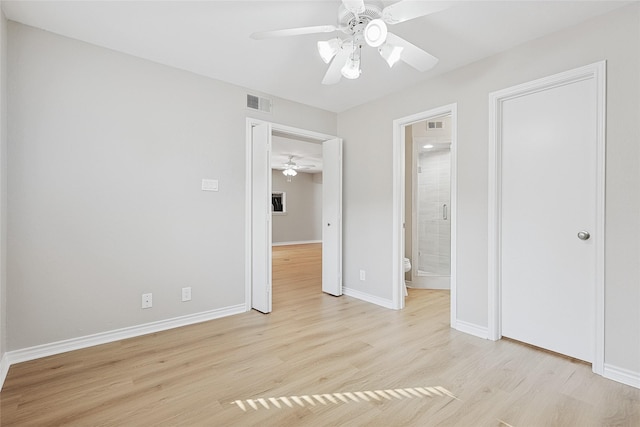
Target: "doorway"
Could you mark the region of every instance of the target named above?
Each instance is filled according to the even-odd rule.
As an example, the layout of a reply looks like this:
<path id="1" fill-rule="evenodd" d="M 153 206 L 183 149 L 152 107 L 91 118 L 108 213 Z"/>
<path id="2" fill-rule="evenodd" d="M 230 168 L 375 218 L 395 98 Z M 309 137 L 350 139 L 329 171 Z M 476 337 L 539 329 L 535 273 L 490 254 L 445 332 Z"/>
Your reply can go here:
<path id="1" fill-rule="evenodd" d="M 310 297 L 312 293 L 321 293 L 322 261 L 322 175 L 323 164 L 322 142 L 273 130 L 271 153 L 272 178 L 272 310 L 278 310 L 291 304 L 292 299 Z"/>
<path id="2" fill-rule="evenodd" d="M 490 97 L 489 273 L 489 337 L 496 340 L 504 336 L 592 363 L 593 371 L 602 375 L 604 338 L 604 185 L 605 63 L 601 62 L 492 93 Z"/>
<path id="3" fill-rule="evenodd" d="M 451 198 L 451 113 L 438 117 L 434 117 L 406 126 L 406 142 L 405 219 L 405 256 L 409 261 L 412 268 L 405 275 L 405 281 L 410 288 L 423 289 L 450 289 L 451 263 L 451 222 L 450 218 Z"/>
<path id="4" fill-rule="evenodd" d="M 273 133 L 289 135 L 303 139 L 316 141 L 322 145 L 323 169 L 322 202 L 322 291 L 338 297 L 342 292 L 342 140 L 332 136 L 255 119 L 248 118 L 246 122 L 246 222 L 245 283 L 247 311 L 253 308 L 266 314 L 272 311 L 272 214 L 273 198 L 271 156 Z"/>
<path id="5" fill-rule="evenodd" d="M 418 128 L 422 122 L 426 128 L 430 122 L 435 126 L 446 118 L 450 130 L 450 134 L 446 141 L 449 160 L 449 187 L 448 202 L 443 212 L 450 232 L 450 246 L 448 250 L 448 269 L 450 273 L 449 285 L 450 291 L 450 305 L 452 326 L 455 326 L 456 310 L 456 275 L 455 271 L 456 259 L 456 168 L 457 104 L 451 104 L 398 119 L 394 120 L 393 153 L 394 168 L 393 175 L 393 252 L 392 261 L 393 280 L 392 284 L 394 308 L 399 309 L 405 308 L 405 277 L 404 268 L 406 227 L 408 223 L 414 223 L 412 216 L 412 210 L 406 208 L 407 198 L 412 198 L 412 192 L 408 190 L 405 180 L 407 176 L 406 172 L 407 150 L 412 144 L 407 144 L 407 137 L 411 133 L 414 123 Z M 407 249 L 408 257 L 419 258 L 412 255 L 413 250 Z M 411 259 L 412 270 L 419 261 Z M 412 231 L 411 236 L 417 236 L 416 232 Z M 429 145 L 425 140 L 423 145 Z M 437 210 L 444 207 L 440 206 Z"/>

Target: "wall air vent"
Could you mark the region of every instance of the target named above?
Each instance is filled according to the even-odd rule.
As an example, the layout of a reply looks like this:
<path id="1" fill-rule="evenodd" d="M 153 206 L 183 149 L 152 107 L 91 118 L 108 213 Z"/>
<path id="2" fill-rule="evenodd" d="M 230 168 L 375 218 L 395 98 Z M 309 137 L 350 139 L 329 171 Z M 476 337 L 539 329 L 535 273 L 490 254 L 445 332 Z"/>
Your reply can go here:
<path id="1" fill-rule="evenodd" d="M 427 124 L 427 128 L 430 129 L 441 129 L 445 126 L 444 125 L 442 121 L 429 121 Z"/>
<path id="2" fill-rule="evenodd" d="M 272 101 L 269 99 L 247 94 L 247 108 L 254 110 L 263 112 L 267 113 L 271 113 L 272 109 Z"/>

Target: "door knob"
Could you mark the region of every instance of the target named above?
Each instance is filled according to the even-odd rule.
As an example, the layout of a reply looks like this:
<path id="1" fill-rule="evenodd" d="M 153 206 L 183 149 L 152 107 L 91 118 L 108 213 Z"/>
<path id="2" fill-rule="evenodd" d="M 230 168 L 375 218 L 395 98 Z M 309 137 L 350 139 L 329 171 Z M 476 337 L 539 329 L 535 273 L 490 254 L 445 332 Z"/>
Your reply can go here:
<path id="1" fill-rule="evenodd" d="M 589 239 L 590 237 L 590 233 L 586 231 L 581 231 L 577 233 L 578 238 L 585 241 Z"/>

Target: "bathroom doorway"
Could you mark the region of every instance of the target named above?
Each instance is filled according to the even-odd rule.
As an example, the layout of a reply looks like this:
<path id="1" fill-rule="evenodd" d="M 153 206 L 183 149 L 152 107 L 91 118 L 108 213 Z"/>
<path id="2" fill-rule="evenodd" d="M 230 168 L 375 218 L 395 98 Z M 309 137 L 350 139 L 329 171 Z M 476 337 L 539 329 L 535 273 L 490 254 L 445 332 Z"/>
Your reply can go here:
<path id="1" fill-rule="evenodd" d="M 452 328 L 456 325 L 456 170 L 457 104 L 451 104 L 408 116 L 393 121 L 393 244 L 392 248 L 393 272 L 392 292 L 394 308 L 399 309 L 405 308 L 406 287 L 417 287 L 450 290 L 450 311 Z M 424 195 L 432 195 L 431 201 L 426 197 L 421 203 L 417 193 L 414 204 L 414 187 L 419 194 L 419 187 L 422 182 Z M 428 189 L 423 181 L 429 179 L 438 184 L 438 188 Z M 430 172 L 430 164 L 443 163 L 437 170 Z M 411 270 L 405 272 L 405 257 L 411 262 Z M 424 175 L 419 183 L 418 166 Z M 416 131 L 416 144 L 413 137 L 414 124 Z M 427 280 L 427 285 L 417 281 Z M 414 175 L 414 158 L 416 171 Z M 420 208 L 423 213 L 418 215 Z M 414 284 L 414 277 L 418 278 Z"/>
<path id="2" fill-rule="evenodd" d="M 451 265 L 451 143 L 452 136 L 451 113 L 442 116 L 429 118 L 406 127 L 406 144 L 405 171 L 406 175 L 405 220 L 405 257 L 410 259 L 412 268 L 405 276 L 405 281 L 408 287 L 422 289 L 450 289 Z"/>

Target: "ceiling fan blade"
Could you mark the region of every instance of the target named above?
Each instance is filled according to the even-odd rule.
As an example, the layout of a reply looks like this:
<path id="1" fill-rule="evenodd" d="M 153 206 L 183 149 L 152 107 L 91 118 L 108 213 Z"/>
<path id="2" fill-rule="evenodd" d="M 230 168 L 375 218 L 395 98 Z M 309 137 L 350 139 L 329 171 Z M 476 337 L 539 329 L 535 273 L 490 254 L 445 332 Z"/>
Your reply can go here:
<path id="1" fill-rule="evenodd" d="M 251 39 L 260 40 L 270 38 L 293 36 L 310 34 L 323 33 L 327 33 L 337 31 L 339 28 L 333 25 L 323 25 L 319 26 L 315 26 L 294 28 L 259 32 L 255 32 L 250 35 Z"/>
<path id="2" fill-rule="evenodd" d="M 451 5 L 444 4 L 440 2 L 423 1 L 407 0 L 403 0 L 384 8 L 382 12 L 382 19 L 389 24 L 395 24 L 437 12 L 451 7 Z"/>
<path id="3" fill-rule="evenodd" d="M 332 61 L 321 83 L 327 85 L 335 84 L 339 82 L 342 76 L 341 71 L 343 67 L 346 63 L 349 56 L 352 50 L 352 42 L 347 42 L 349 43 L 344 43 Z"/>
<path id="4" fill-rule="evenodd" d="M 400 55 L 400 60 L 401 60 L 421 72 L 426 71 L 434 67 L 438 63 L 438 59 L 425 51 L 402 38 L 392 33 L 388 33 L 387 36 L 386 42 L 392 45 L 402 47 L 403 49 Z"/>
<path id="5" fill-rule="evenodd" d="M 346 9 L 351 12 L 357 15 L 358 14 L 363 13 L 365 10 L 365 5 L 364 0 L 342 0 L 342 2 Z"/>

